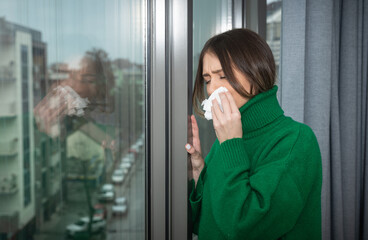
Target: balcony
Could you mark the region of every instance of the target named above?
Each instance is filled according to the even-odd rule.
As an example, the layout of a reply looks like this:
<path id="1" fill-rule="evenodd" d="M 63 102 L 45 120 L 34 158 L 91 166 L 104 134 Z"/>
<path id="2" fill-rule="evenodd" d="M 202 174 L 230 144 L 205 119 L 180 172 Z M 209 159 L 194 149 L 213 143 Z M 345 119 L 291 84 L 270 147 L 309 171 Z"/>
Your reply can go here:
<path id="1" fill-rule="evenodd" d="M 0 157 L 13 156 L 17 154 L 18 152 L 18 139 L 16 138 L 12 139 L 14 140 L 6 141 L 0 141 Z"/>
<path id="2" fill-rule="evenodd" d="M 0 179 L 0 196 L 8 195 L 12 195 L 18 192 L 17 180 L 17 176 L 16 174 L 12 174 L 7 176 L 2 176 Z"/>
<path id="3" fill-rule="evenodd" d="M 15 232 L 18 230 L 19 220 L 19 214 L 18 212 L 8 213 L 1 213 L 0 211 L 0 232 L 3 233 L 8 233 Z"/>
<path id="4" fill-rule="evenodd" d="M 12 102 L 1 102 L 0 105 L 0 118 L 9 117 L 15 117 L 16 115 L 16 102 L 14 101 Z"/>
<path id="5" fill-rule="evenodd" d="M 11 65 L 7 66 L 0 66 L 0 81 L 15 81 L 15 74 L 14 67 Z"/>

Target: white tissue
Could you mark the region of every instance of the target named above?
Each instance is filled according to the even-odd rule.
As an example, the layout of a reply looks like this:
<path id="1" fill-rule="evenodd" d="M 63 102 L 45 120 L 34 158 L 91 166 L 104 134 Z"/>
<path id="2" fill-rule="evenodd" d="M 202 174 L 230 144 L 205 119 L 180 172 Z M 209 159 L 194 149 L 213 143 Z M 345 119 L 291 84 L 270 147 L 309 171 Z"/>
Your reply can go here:
<path id="1" fill-rule="evenodd" d="M 204 115 L 207 120 L 211 120 L 212 118 L 212 114 L 211 109 L 212 105 L 212 101 L 216 98 L 220 108 L 223 113 L 223 110 L 220 97 L 219 98 L 219 93 L 223 92 L 227 92 L 228 90 L 224 87 L 220 87 L 213 92 L 208 99 L 206 99 L 202 102 L 201 106 L 203 106 L 203 110 L 205 111 Z"/>
<path id="2" fill-rule="evenodd" d="M 89 98 L 83 98 L 69 86 L 58 86 L 55 90 L 59 91 L 61 93 L 64 98 L 64 100 L 67 105 L 67 112 L 66 114 L 70 116 L 76 115 L 76 116 L 80 117 L 84 115 L 84 109 L 87 108 L 88 104 L 90 103 L 88 99 Z"/>

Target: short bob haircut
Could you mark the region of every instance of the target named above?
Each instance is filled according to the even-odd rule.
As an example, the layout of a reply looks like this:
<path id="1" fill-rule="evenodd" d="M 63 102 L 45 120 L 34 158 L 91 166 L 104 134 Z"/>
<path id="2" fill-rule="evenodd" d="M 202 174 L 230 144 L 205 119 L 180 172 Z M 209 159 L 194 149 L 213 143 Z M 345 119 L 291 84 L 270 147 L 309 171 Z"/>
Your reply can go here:
<path id="1" fill-rule="evenodd" d="M 205 99 L 204 88 L 204 80 L 202 76 L 204 54 L 209 53 L 214 54 L 219 60 L 227 80 L 237 93 L 238 92 L 241 96 L 249 99 L 262 92 L 269 90 L 274 86 L 276 77 L 275 62 L 272 52 L 268 45 L 259 35 L 252 31 L 247 29 L 233 29 L 210 38 L 205 44 L 200 55 L 192 99 L 194 107 L 194 111 L 198 114 L 203 117 L 203 112 L 199 104 Z M 234 68 L 244 75 L 250 84 L 250 92 L 246 91 L 235 77 L 233 70 Z"/>

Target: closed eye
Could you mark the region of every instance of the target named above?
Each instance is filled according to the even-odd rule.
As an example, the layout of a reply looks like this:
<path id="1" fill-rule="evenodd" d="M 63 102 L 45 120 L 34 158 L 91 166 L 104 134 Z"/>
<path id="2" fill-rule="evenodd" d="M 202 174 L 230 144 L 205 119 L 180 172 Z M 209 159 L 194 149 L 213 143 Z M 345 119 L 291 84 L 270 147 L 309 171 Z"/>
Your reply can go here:
<path id="1" fill-rule="evenodd" d="M 211 78 L 209 74 L 205 74 L 202 76 L 204 81 L 207 83 L 211 81 Z"/>

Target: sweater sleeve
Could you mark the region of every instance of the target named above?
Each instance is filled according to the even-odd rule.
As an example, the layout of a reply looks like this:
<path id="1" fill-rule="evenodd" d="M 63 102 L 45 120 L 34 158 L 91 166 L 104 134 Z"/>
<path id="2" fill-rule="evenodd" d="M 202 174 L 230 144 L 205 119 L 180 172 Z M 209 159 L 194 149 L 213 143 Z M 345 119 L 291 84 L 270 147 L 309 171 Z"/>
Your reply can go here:
<path id="1" fill-rule="evenodd" d="M 238 138 L 225 141 L 221 144 L 218 153 L 223 166 L 224 188 L 222 192 L 213 196 L 214 218 L 222 233 L 228 239 L 275 239 L 290 231 L 295 224 L 307 200 L 308 196 L 318 177 L 321 159 L 318 144 L 313 132 L 304 126 L 299 129 L 299 133 L 291 145 L 289 140 L 281 139 L 262 156 L 258 157 L 254 170 L 250 171 L 250 159 L 246 151 L 244 139 Z"/>
<path id="2" fill-rule="evenodd" d="M 192 184 L 192 190 L 189 196 L 189 200 L 191 208 L 192 216 L 193 229 L 193 233 L 198 234 L 198 228 L 200 217 L 201 206 L 203 190 L 205 180 L 208 161 L 212 158 L 216 149 L 215 145 L 219 145 L 219 143 L 217 139 L 216 140 L 212 146 L 210 151 L 206 157 L 205 160 L 205 165 L 201 172 L 199 177 L 198 179 L 197 186 L 195 186 L 195 182 L 193 178 L 191 182 Z"/>

